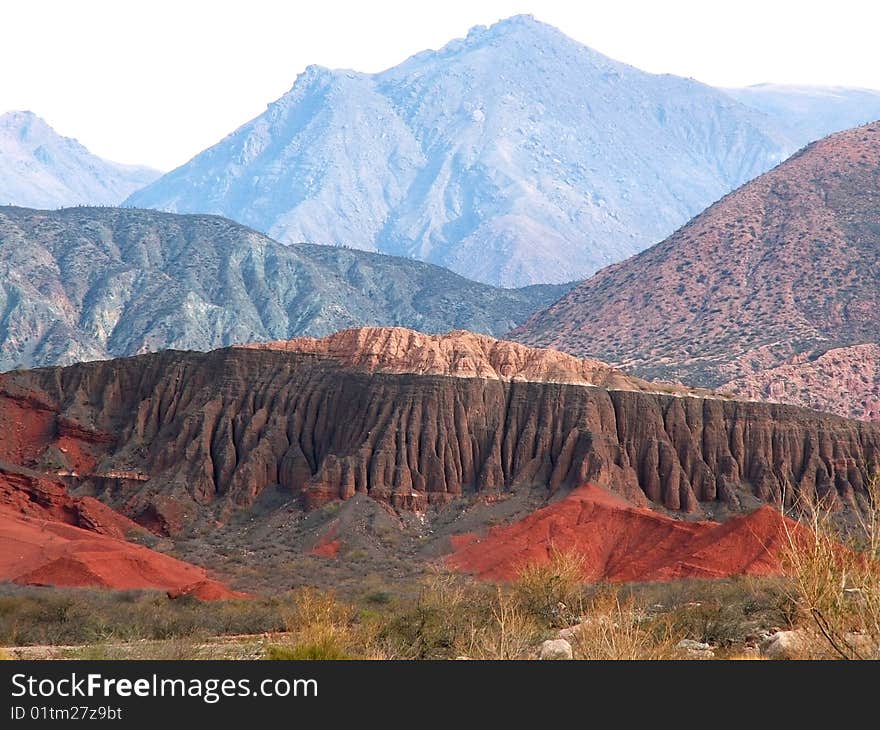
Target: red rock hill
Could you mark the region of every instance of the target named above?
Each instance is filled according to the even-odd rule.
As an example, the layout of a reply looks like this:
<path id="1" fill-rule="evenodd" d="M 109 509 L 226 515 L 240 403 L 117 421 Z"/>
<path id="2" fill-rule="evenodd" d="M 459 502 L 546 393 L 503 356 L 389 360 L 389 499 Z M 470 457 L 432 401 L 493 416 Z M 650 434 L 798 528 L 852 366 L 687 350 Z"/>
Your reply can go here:
<path id="1" fill-rule="evenodd" d="M 396 357 L 378 357 L 402 336 L 382 329 L 376 345 L 367 333 L 347 333 L 325 341 L 261 349 L 233 348 L 206 353 L 166 351 L 138 357 L 0 375 L 0 422 L 25 425 L 4 446 L 7 460 L 66 481 L 80 493 L 91 494 L 154 533 L 174 535 L 190 524 L 210 525 L 252 505 L 269 486 L 313 506 L 363 493 L 398 508 L 420 510 L 465 496 L 537 485 L 553 495 L 589 481 L 635 501 L 687 512 L 749 509 L 764 501 L 833 494 L 845 503 L 864 490 L 871 466 L 880 459 L 879 427 L 788 406 L 554 382 L 513 379 L 572 373 L 586 380 L 597 368 L 603 382 L 621 382 L 601 366 L 476 338 L 425 338 L 402 333 L 424 349 L 392 349 Z M 403 372 L 380 372 L 381 368 L 429 367 L 445 372 L 501 373 L 491 378 Z M 362 347 L 337 349 L 340 339 L 366 343 Z M 544 367 L 546 363 L 574 363 L 571 371 Z"/>
<path id="2" fill-rule="evenodd" d="M 782 573 L 781 557 L 789 539 L 802 539 L 802 528 L 768 506 L 723 522 L 676 520 L 648 509 L 637 507 L 595 486 L 585 486 L 572 491 L 568 496 L 510 525 L 493 527 L 484 538 L 471 534 L 454 537 L 454 552 L 445 559 L 449 566 L 487 580 L 510 580 L 525 564 L 548 561 L 554 550 L 575 551 L 584 557 L 584 578 L 590 582 L 607 581 L 620 582 L 670 580 L 681 578 L 714 578 L 735 575 L 769 575 Z"/>
<path id="3" fill-rule="evenodd" d="M 510 334 L 511 338 L 533 346 L 552 347 L 581 356 L 596 357 L 644 377 L 669 380 L 767 398 L 865 419 L 876 419 L 880 377 L 876 361 L 866 366 L 863 346 L 880 342 L 880 122 L 838 133 L 813 144 L 774 169 L 728 195 L 663 242 L 634 257 L 604 269 Z"/>

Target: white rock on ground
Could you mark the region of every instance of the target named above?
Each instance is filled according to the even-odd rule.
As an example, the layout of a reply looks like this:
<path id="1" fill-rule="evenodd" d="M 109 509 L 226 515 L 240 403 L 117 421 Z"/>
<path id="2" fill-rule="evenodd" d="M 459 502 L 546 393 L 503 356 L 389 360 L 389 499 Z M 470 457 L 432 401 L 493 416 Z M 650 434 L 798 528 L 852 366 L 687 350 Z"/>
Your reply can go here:
<path id="1" fill-rule="evenodd" d="M 540 645 L 539 652 L 539 658 L 542 660 L 570 660 L 574 657 L 571 645 L 566 639 L 551 639 L 545 641 Z"/>
<path id="2" fill-rule="evenodd" d="M 709 659 L 714 658 L 714 651 L 710 644 L 687 638 L 682 640 L 675 646 L 678 650 L 683 652 L 688 656 L 692 658 L 703 659 Z"/>
<path id="3" fill-rule="evenodd" d="M 806 633 L 800 630 L 778 631 L 769 637 L 761 647 L 762 655 L 772 659 L 794 659 L 802 657 L 807 649 L 808 643 Z"/>

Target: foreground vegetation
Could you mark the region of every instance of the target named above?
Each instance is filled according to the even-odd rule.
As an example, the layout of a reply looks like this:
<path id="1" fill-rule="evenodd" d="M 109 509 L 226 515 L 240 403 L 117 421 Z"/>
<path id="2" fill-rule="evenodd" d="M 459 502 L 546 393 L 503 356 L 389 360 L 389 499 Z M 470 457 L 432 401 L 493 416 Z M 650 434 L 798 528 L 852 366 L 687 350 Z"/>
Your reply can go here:
<path id="1" fill-rule="evenodd" d="M 557 551 L 548 563 L 524 565 L 516 581 L 500 586 L 481 584 L 460 575 L 436 572 L 416 581 L 341 598 L 330 591 L 305 587 L 276 596 L 208 603 L 189 598 L 170 600 L 163 594 L 138 591 L 111 592 L 81 589 L 42 589 L 0 584 L 0 647 L 0 658 L 152 658 L 383 659 L 521 659 L 538 657 L 542 641 L 564 638 L 576 659 L 758 658 L 768 643 L 785 634 L 785 647 L 774 655 L 786 658 L 861 659 L 880 657 L 880 480 L 874 480 L 861 504 L 856 524 L 849 523 L 845 543 L 838 525 L 839 505 L 821 503 L 802 509 L 803 521 L 782 537 L 786 578 L 741 578 L 616 586 L 581 584 L 582 556 Z"/>
<path id="2" fill-rule="evenodd" d="M 571 644 L 576 658 L 596 659 L 681 658 L 677 643 L 684 638 L 713 645 L 722 655 L 739 653 L 758 642 L 765 631 L 790 625 L 795 612 L 780 581 L 740 579 L 631 586 L 581 586 L 576 577 L 577 556 L 559 554 L 549 566 L 528 568 L 517 582 L 503 587 L 483 585 L 457 575 L 436 572 L 405 591 L 374 591 L 346 601 L 327 591 L 307 587 L 275 597 L 210 603 L 189 599 L 171 600 L 159 593 L 21 588 L 7 585 L 0 589 L 0 641 L 9 655 L 84 658 L 158 658 L 383 659 L 513 659 L 534 657 L 540 643 L 563 632 Z"/>
<path id="3" fill-rule="evenodd" d="M 800 610 L 807 618 L 802 624 L 797 650 L 802 658 L 880 659 L 880 472 L 859 498 L 858 509 L 847 511 L 850 523 L 842 528 L 839 522 L 840 506 L 836 499 L 826 497 L 814 503 L 800 505 L 803 530 L 787 530 L 784 559 L 789 588 Z"/>

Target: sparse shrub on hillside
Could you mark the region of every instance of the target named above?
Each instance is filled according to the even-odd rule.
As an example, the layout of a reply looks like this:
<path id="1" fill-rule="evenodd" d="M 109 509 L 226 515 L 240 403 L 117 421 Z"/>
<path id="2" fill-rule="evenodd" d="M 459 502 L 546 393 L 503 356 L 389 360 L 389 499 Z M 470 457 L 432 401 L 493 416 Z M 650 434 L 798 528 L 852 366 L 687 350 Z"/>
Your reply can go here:
<path id="1" fill-rule="evenodd" d="M 623 598 L 619 590 L 615 588 L 602 591 L 595 595 L 586 608 L 582 621 L 572 633 L 572 644 L 576 659 L 597 660 L 658 660 L 675 658 L 675 642 L 668 623 L 649 616 L 636 606 L 632 598 Z"/>
<path id="2" fill-rule="evenodd" d="M 852 510 L 856 522 L 844 535 L 838 525 L 833 504 L 827 500 L 821 500 L 816 504 L 801 504 L 802 521 L 809 529 L 805 531 L 788 530 L 784 560 L 786 571 L 790 576 L 793 596 L 807 618 L 801 628 L 807 633 L 810 655 L 816 658 L 827 657 L 845 659 L 880 659 L 880 472 L 870 482 L 857 510 Z"/>
<path id="3" fill-rule="evenodd" d="M 284 611 L 286 633 L 283 644 L 270 646 L 267 651 L 267 659 L 325 660 L 354 659 L 376 659 L 387 658 L 377 643 L 378 628 L 372 621 L 361 619 L 353 606 L 338 600 L 333 593 L 310 588 L 302 588 L 292 593 L 292 606 Z"/>
<path id="4" fill-rule="evenodd" d="M 488 615 L 481 623 L 472 622 L 466 643 L 460 645 L 463 654 L 474 659 L 507 660 L 529 658 L 542 636 L 541 630 L 534 617 L 525 610 L 515 594 L 508 589 L 499 586 L 489 601 Z"/>
<path id="5" fill-rule="evenodd" d="M 535 561 L 522 566 L 513 585 L 513 589 L 521 604 L 526 610 L 539 620 L 548 622 L 552 626 L 565 626 L 576 620 L 580 613 L 580 606 L 584 583 L 583 573 L 584 557 L 578 552 L 571 550 L 560 550 L 553 547 L 548 561 Z"/>

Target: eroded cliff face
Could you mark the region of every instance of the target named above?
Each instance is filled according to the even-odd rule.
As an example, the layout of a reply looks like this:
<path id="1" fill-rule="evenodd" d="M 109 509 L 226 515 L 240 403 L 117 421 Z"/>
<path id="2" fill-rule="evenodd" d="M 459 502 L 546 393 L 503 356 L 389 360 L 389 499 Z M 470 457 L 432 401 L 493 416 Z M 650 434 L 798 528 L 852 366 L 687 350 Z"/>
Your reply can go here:
<path id="1" fill-rule="evenodd" d="M 404 509 L 443 504 L 462 494 L 499 491 L 519 485 L 546 485 L 553 493 L 589 482 L 621 494 L 636 503 L 692 512 L 723 505 L 734 510 L 754 506 L 756 499 L 770 502 L 833 493 L 845 501 L 863 490 L 869 474 L 880 459 L 880 430 L 878 426 L 781 405 L 609 389 L 572 384 L 363 371 L 325 356 L 277 350 L 236 348 L 204 353 L 165 352 L 118 360 L 0 375 L 0 407 L 39 411 L 27 448 L 6 449 L 31 469 L 61 473 L 77 494 L 92 494 L 153 531 L 173 534 L 191 523 L 221 519 L 252 503 L 265 488 L 276 485 L 312 506 L 362 493 Z"/>

